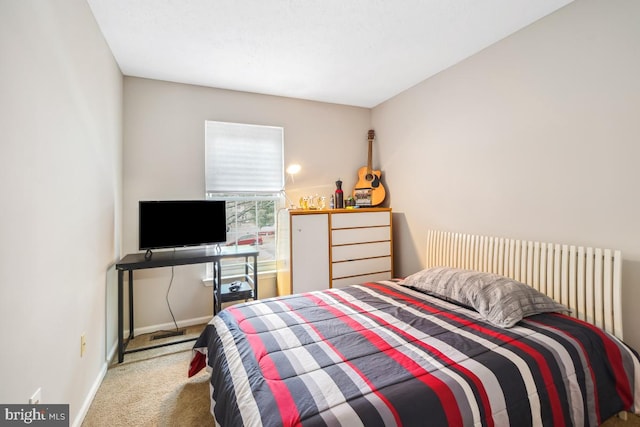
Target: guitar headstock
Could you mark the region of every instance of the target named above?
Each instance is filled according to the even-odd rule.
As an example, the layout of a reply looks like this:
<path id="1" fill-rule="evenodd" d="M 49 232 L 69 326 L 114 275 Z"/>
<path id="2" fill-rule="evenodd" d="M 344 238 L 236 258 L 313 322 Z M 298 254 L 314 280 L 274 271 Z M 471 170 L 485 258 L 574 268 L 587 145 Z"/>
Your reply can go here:
<path id="1" fill-rule="evenodd" d="M 373 129 L 368 131 L 368 140 L 371 141 L 375 138 L 375 131 Z"/>

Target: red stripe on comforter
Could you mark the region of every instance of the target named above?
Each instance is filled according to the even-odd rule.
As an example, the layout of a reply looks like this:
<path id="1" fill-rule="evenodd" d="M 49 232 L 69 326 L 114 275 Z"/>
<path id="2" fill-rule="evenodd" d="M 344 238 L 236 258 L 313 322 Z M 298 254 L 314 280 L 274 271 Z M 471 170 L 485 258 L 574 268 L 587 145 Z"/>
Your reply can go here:
<path id="1" fill-rule="evenodd" d="M 536 350 L 530 346 L 514 339 L 509 336 L 462 318 L 451 312 L 440 312 L 440 314 L 469 328 L 495 338 L 505 343 L 516 347 L 530 355 L 536 362 L 539 368 L 548 392 L 549 393 L 554 425 L 564 425 L 566 424 L 558 394 L 551 371 L 545 358 Z M 392 296 L 396 299 L 404 300 L 433 313 L 439 312 L 435 308 L 411 298 L 407 295 L 396 291 L 391 288 L 381 286 L 375 283 L 368 283 L 367 285 L 382 292 Z"/>
<path id="2" fill-rule="evenodd" d="M 308 298 L 316 303 L 318 307 L 323 307 L 352 328 L 354 332 L 358 333 L 368 340 L 368 342 L 374 346 L 401 365 L 419 380 L 431 388 L 437 395 L 445 411 L 449 426 L 459 426 L 463 425 L 461 415 L 453 393 L 440 379 L 434 376 L 405 355 L 390 346 L 378 335 L 367 329 L 360 323 L 334 307 L 329 305 L 324 301 L 311 294 L 306 294 Z"/>
<path id="3" fill-rule="evenodd" d="M 389 323 L 380 317 L 370 313 L 362 313 L 375 320 L 382 325 L 400 335 L 413 341 L 416 346 L 423 348 L 433 356 L 441 361 L 444 365 L 448 365 L 452 369 L 457 370 L 473 383 L 476 387 L 480 397 L 480 402 L 485 410 L 487 427 L 494 427 L 494 422 L 488 396 L 485 388 L 478 377 L 468 369 L 458 364 L 436 348 L 418 340 L 413 340 L 413 336 L 405 331 Z M 357 306 L 351 303 L 344 298 L 338 295 L 333 295 L 344 304 L 352 307 L 356 310 L 360 310 Z M 412 371 L 413 374 L 418 371 Z M 450 405 L 446 407 L 449 409 Z M 456 403 L 456 409 L 458 408 Z"/>

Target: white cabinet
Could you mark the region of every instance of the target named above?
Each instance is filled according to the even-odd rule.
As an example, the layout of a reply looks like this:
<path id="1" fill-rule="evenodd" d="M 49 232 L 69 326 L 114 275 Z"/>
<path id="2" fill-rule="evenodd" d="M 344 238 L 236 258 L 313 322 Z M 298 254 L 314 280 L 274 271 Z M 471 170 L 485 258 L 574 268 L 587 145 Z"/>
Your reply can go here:
<path id="1" fill-rule="evenodd" d="M 366 208 L 354 210 L 290 211 L 282 211 L 279 216 L 278 237 L 278 271 L 277 286 L 279 295 L 304 292 L 332 287 L 340 287 L 370 281 L 389 279 L 393 276 L 391 209 Z"/>
<path id="2" fill-rule="evenodd" d="M 294 215 L 291 219 L 291 259 L 296 261 L 291 265 L 292 282 L 295 286 L 295 293 L 306 292 L 325 288 L 329 278 L 329 238 L 327 232 L 329 215 L 322 214 L 316 215 Z"/>
<path id="3" fill-rule="evenodd" d="M 330 279 L 330 251 L 328 230 L 329 226 L 329 211 L 320 211 L 308 213 L 312 211 L 281 211 L 278 217 L 277 271 L 277 287 L 278 295 L 285 295 L 323 289 L 327 289 Z"/>

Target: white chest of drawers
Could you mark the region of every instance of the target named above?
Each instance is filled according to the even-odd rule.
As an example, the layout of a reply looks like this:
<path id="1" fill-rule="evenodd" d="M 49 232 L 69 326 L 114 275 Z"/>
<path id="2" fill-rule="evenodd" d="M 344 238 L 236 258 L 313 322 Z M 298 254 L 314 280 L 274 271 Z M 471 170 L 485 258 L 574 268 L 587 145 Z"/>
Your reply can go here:
<path id="1" fill-rule="evenodd" d="M 278 294 L 282 295 L 343 286 L 370 281 L 389 279 L 393 276 L 392 214 L 390 208 L 367 208 L 350 210 L 345 209 L 321 211 L 283 211 L 279 217 L 278 248 Z"/>

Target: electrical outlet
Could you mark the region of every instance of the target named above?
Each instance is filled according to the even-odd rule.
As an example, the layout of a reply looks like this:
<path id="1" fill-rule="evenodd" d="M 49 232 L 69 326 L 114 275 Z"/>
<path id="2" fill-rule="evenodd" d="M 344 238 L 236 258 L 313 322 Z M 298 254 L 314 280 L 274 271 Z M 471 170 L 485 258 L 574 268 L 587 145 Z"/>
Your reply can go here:
<path id="1" fill-rule="evenodd" d="M 83 357 L 86 350 L 86 339 L 85 334 L 82 334 L 80 338 L 81 338 L 80 347 L 80 357 Z"/>
<path id="2" fill-rule="evenodd" d="M 32 405 L 40 404 L 41 400 L 41 388 L 38 388 L 34 393 L 29 400 L 29 404 L 34 404 Z"/>

